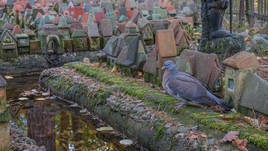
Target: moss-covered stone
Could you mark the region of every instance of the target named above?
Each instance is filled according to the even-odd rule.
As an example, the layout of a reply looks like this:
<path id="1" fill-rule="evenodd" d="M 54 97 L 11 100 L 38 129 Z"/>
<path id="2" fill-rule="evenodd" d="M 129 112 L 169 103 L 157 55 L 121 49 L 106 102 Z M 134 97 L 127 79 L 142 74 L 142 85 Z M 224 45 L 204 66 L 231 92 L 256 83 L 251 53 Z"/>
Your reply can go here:
<path id="1" fill-rule="evenodd" d="M 175 107 L 176 103 L 181 102 L 170 96 L 164 94 L 156 90 L 139 84 L 135 82 L 130 82 L 125 78 L 113 75 L 112 73 L 109 73 L 99 68 L 95 68 L 79 62 L 75 62 L 73 63 L 69 63 L 65 65 L 85 75 L 93 78 L 99 81 L 104 83 L 109 86 L 112 86 L 118 88 L 122 91 L 131 96 L 136 97 L 143 100 L 148 101 L 148 103 L 158 104 L 163 109 L 171 114 L 178 116 L 183 119 L 188 118 L 194 119 L 195 121 L 205 125 L 209 128 L 211 128 L 225 132 L 227 132 L 231 130 L 235 130 L 240 132 L 239 137 L 248 139 L 249 142 L 254 144 L 261 148 L 268 149 L 268 142 L 267 144 L 268 137 L 268 133 L 261 130 L 248 125 L 244 127 L 239 127 L 238 122 L 226 122 L 225 117 L 229 115 L 223 115 L 211 111 L 206 109 L 196 107 L 190 105 L 177 111 L 176 112 Z M 232 118 L 229 117 L 229 119 L 241 117 L 242 115 L 236 114 L 231 116 Z M 156 109 L 159 106 L 155 105 Z"/>
<path id="2" fill-rule="evenodd" d="M 201 40 L 198 49 L 199 51 L 207 53 L 215 53 L 218 57 L 221 63 L 224 59 L 229 57 L 237 53 L 237 52 L 244 51 L 245 49 L 245 44 L 243 36 L 234 34 L 234 35 L 218 38 L 210 40 Z"/>

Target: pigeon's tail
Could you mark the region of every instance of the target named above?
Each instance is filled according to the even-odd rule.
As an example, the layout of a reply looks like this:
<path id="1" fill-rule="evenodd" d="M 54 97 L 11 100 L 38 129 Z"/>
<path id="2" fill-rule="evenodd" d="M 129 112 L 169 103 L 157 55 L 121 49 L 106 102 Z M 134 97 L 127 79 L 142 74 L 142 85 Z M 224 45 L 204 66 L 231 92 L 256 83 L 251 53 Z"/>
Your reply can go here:
<path id="1" fill-rule="evenodd" d="M 208 91 L 207 92 L 207 96 L 212 99 L 216 101 L 217 103 L 218 104 L 223 107 L 227 110 L 229 110 L 233 109 L 233 106 L 225 102 L 218 98 Z"/>

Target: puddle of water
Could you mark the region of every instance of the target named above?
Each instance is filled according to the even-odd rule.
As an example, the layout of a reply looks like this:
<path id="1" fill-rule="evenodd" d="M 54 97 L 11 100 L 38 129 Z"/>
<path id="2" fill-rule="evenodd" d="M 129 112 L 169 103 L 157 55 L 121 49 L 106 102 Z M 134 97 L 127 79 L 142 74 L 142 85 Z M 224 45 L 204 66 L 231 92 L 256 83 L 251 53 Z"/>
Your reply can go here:
<path id="1" fill-rule="evenodd" d="M 88 116 L 82 116 L 78 113 L 80 109 L 73 109 L 61 103 L 55 100 L 39 101 L 35 101 L 31 100 L 19 102 L 15 105 L 10 106 L 11 113 L 13 118 L 12 119 L 17 125 L 18 127 L 27 132 L 28 137 L 32 138 L 36 141 L 38 146 L 44 145 L 48 151 L 83 150 L 102 150 L 113 150 L 115 151 L 120 150 L 131 151 L 138 150 L 142 150 L 137 145 L 133 145 L 125 146 L 120 144 L 120 140 L 127 139 L 115 131 L 103 131 L 101 132 L 97 131 L 97 128 L 108 126 L 98 120 L 94 119 L 88 119 Z M 7 81 L 9 85 L 7 90 L 8 100 L 16 100 L 20 95 L 23 91 L 34 89 L 38 88 L 38 77 L 34 76 L 28 77 L 17 77 L 13 79 Z"/>

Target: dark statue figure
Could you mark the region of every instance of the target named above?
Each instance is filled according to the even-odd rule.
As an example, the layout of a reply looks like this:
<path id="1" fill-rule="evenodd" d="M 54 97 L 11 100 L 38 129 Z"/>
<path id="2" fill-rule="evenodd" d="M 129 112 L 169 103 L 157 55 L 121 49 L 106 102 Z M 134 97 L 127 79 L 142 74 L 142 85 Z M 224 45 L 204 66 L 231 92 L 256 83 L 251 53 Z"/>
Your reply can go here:
<path id="1" fill-rule="evenodd" d="M 221 37 L 232 34 L 230 32 L 224 29 L 223 30 L 222 23 L 224 18 L 225 10 L 228 8 L 229 0 L 202 0 L 201 12 L 202 22 L 202 38 L 205 39 L 212 39 Z"/>

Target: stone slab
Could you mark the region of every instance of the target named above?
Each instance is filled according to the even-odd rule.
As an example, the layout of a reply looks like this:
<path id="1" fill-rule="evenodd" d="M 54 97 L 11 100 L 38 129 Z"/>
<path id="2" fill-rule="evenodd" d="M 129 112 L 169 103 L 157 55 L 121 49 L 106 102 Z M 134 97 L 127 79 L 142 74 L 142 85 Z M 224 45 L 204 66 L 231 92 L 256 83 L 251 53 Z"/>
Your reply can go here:
<path id="1" fill-rule="evenodd" d="M 267 82 L 259 77 L 259 76 L 253 73 L 247 73 L 246 77 L 245 78 L 244 90 L 242 95 L 240 105 L 251 109 L 252 107 L 255 110 L 265 114 L 268 115 L 268 82 Z"/>

